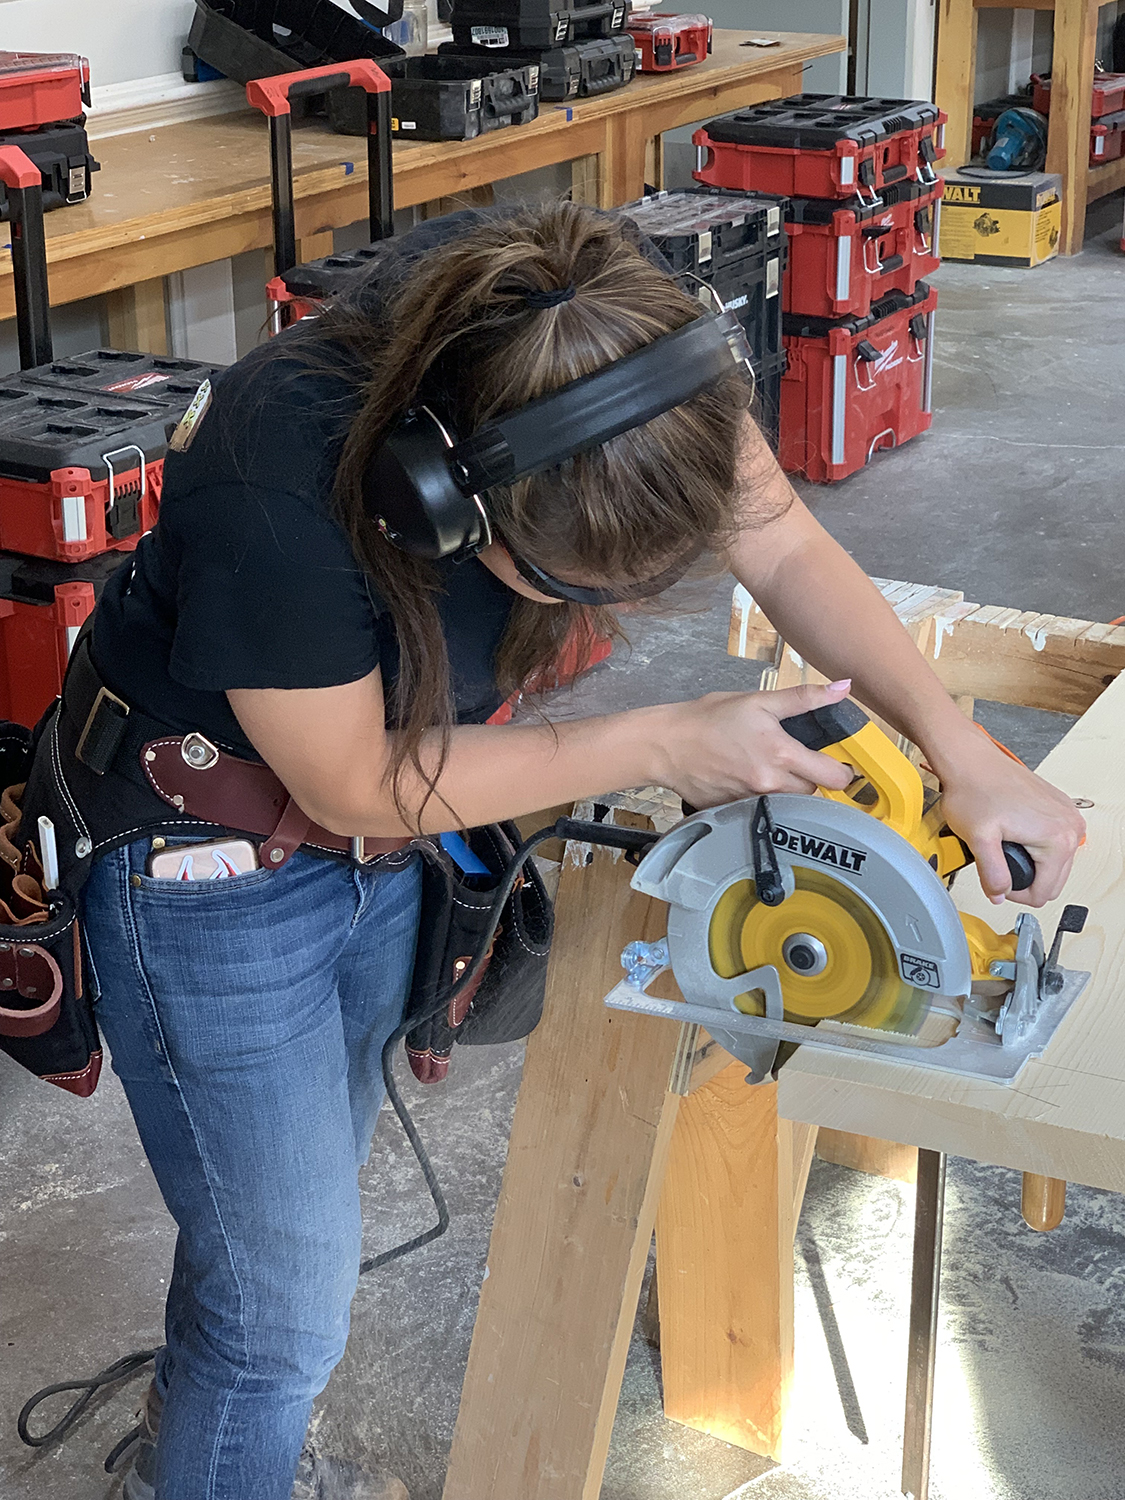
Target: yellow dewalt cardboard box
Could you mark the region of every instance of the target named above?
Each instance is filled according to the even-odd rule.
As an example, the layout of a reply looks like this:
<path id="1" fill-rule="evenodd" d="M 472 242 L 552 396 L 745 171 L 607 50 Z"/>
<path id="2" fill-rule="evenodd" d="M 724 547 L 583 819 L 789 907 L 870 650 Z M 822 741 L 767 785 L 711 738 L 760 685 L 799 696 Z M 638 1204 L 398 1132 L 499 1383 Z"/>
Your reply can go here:
<path id="1" fill-rule="evenodd" d="M 1034 267 L 1057 255 L 1061 220 L 1061 177 L 1054 173 L 990 174 L 983 169 L 970 168 L 945 172 L 939 238 L 941 259 L 955 261 L 975 261 L 990 265 Z"/>

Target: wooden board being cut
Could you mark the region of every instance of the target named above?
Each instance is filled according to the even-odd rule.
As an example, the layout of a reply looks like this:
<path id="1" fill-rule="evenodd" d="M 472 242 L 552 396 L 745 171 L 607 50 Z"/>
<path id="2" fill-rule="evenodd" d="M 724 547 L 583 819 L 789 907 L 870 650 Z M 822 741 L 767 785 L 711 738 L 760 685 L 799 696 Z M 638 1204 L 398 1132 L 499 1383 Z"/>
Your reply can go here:
<path id="1" fill-rule="evenodd" d="M 781 1070 L 778 1107 L 787 1117 L 857 1134 L 892 1140 L 1115 1191 L 1125 1191 L 1125 875 L 1125 783 L 1120 768 L 1125 725 L 1125 681 L 1117 680 L 1103 693 L 1040 767 L 1041 773 L 1071 796 L 1090 799 L 1087 846 L 1080 851 L 1064 897 L 1038 913 L 1048 939 L 1066 902 L 1086 904 L 1091 912 L 1084 933 L 1064 939 L 1063 962 L 1069 968 L 1090 970 L 1092 978 L 1042 1057 L 1030 1062 L 1011 1088 L 912 1066 L 841 1057 L 804 1048 Z M 958 905 L 1002 930 L 1014 924 L 1017 906 L 993 907 L 985 898 L 971 869 L 959 874 L 953 895 Z"/>

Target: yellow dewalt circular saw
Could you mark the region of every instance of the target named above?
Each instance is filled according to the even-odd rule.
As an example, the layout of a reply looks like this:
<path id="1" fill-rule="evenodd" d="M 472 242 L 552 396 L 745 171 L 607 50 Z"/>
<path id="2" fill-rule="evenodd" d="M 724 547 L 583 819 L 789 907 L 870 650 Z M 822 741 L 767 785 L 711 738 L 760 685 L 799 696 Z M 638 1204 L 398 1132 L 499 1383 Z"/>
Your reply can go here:
<path id="1" fill-rule="evenodd" d="M 1021 912 L 1013 932 L 998 935 L 984 920 L 958 912 L 947 890 L 954 874 L 973 860 L 970 849 L 945 825 L 939 793 L 926 791 L 918 770 L 856 704 L 848 701 L 782 721 L 787 733 L 855 769 L 847 790 L 752 798 L 693 814 L 650 847 L 639 865 L 632 886 L 669 904 L 668 933 L 662 943 L 631 943 L 622 957 L 627 976 L 606 999 L 610 1006 L 701 1023 L 721 1045 L 750 1066 L 752 1082 L 769 1078 L 797 1043 L 882 1057 L 1009 1082 L 1045 1044 L 1089 977 L 1058 966 L 1062 934 L 1082 930 L 1086 909 L 1067 906 L 1049 954 L 1034 914 Z M 1029 888 L 1036 874 L 1030 857 L 1020 845 L 1003 845 L 1015 890 Z M 657 974 L 670 967 L 685 999 L 659 1000 L 645 991 Z"/>

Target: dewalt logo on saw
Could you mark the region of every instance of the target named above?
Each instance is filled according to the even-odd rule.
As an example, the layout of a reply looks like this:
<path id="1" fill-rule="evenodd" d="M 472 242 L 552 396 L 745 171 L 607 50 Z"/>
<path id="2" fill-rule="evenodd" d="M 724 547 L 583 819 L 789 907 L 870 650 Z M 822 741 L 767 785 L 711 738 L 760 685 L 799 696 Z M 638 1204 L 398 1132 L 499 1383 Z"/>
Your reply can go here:
<path id="1" fill-rule="evenodd" d="M 854 849 L 831 841 L 776 825 L 771 833 L 774 844 L 802 857 L 854 873 L 861 873 L 863 864 L 867 858 L 867 851 Z"/>

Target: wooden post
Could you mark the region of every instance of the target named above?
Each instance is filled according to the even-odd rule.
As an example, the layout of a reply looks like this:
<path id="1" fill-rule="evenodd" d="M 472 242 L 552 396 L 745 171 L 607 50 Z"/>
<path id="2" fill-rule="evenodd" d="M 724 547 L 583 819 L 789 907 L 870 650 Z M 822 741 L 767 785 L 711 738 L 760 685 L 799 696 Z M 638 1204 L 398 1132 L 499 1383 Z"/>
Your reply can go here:
<path id="1" fill-rule="evenodd" d="M 161 276 L 107 293 L 106 299 L 110 345 L 116 349 L 164 355 L 168 354 L 164 281 Z"/>
<path id="2" fill-rule="evenodd" d="M 776 1084 L 748 1086 L 745 1064 L 733 1062 L 681 1103 L 657 1219 L 660 1337 L 665 1416 L 749 1450 L 779 1458 L 793 1362 L 793 1238 L 816 1133 L 815 1128 L 778 1119 Z"/>
<path id="3" fill-rule="evenodd" d="M 621 978 L 620 953 L 626 940 L 664 936 L 666 907 L 629 889 L 632 866 L 602 849 L 586 854 L 572 845 L 564 862 L 557 901 L 557 927 L 543 1019 L 529 1041 L 444 1492 L 446 1500 L 590 1500 L 598 1497 L 679 1097 L 667 1089 L 679 1041 L 677 1026 L 605 1008 L 604 995 Z"/>
<path id="4" fill-rule="evenodd" d="M 977 20 L 973 0 L 937 0 L 937 59 L 935 93 L 936 103 L 949 115 L 945 129 L 946 163 L 951 167 L 961 166 L 970 159 L 977 34 Z"/>
<path id="5" fill-rule="evenodd" d="M 821 1160 L 853 1169 L 913 1184 L 917 1175 L 917 1151 L 916 1147 L 822 1127 L 817 1134 L 816 1153 Z"/>
<path id="6" fill-rule="evenodd" d="M 1097 0 L 1056 0 L 1054 12 L 1054 34 L 1051 76 L 1051 103 L 1046 170 L 1062 174 L 1063 186 L 1060 254 L 1077 255 L 1082 249 L 1086 216 L 1092 86 L 1094 73 L 1098 9 Z"/>

